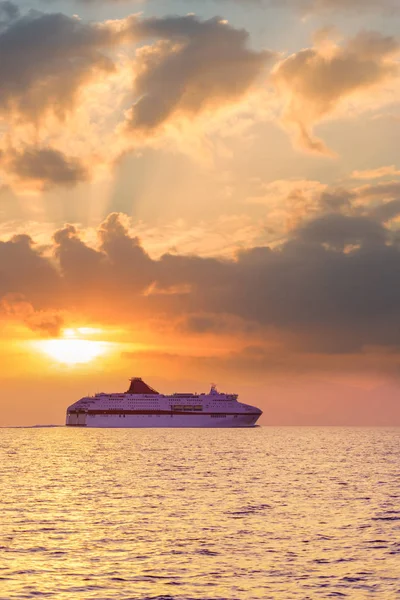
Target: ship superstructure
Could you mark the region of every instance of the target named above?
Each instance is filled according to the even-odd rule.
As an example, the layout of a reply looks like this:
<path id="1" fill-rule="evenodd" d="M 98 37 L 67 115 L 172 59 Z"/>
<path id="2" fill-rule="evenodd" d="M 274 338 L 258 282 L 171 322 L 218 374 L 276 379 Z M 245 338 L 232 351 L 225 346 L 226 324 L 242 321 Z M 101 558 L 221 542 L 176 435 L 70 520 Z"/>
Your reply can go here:
<path id="1" fill-rule="evenodd" d="M 130 386 L 126 393 L 98 393 L 93 396 L 84 397 L 67 408 L 66 426 L 127 428 L 146 427 L 253 427 L 263 412 L 259 408 L 238 402 L 238 394 L 227 394 L 218 392 L 214 384 L 208 394 L 180 393 L 169 395 L 161 394 L 149 386 L 140 377 L 135 377 L 130 380 Z"/>

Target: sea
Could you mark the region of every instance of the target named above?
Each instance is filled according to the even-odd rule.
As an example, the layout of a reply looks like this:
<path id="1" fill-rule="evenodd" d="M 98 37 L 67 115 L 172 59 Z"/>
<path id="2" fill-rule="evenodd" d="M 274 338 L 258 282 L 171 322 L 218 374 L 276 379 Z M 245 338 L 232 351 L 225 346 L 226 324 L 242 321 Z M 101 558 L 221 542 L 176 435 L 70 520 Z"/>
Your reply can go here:
<path id="1" fill-rule="evenodd" d="M 89 600 L 223 600 L 296 600 L 337 598 L 390 600 L 400 598 L 400 428 L 260 427 L 249 429 L 81 429 L 57 428 L 0 429 L 0 600 L 39 598 Z"/>

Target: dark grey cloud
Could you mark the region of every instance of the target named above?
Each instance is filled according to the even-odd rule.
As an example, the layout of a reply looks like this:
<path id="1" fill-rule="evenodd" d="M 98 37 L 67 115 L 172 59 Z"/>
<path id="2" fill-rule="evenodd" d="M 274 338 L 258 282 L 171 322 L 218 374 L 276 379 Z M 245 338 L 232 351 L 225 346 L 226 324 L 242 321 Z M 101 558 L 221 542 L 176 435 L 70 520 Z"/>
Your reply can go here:
<path id="1" fill-rule="evenodd" d="M 400 214 L 400 198 L 388 201 L 379 205 L 370 211 L 371 216 L 375 219 L 384 223 L 389 221 L 396 217 Z"/>
<path id="2" fill-rule="evenodd" d="M 36 11 L 32 11 L 23 16 L 15 15 L 0 31 L 0 111 L 20 114 L 29 119 L 38 120 L 43 113 L 49 110 L 62 117 L 73 106 L 80 88 L 97 72 L 109 72 L 113 70 L 113 63 L 105 51 L 115 40 L 115 34 L 110 28 L 94 23 L 86 24 L 74 17 L 69 17 L 60 13 L 47 14 Z M 12 7 L 7 7 L 8 14 L 12 14 Z"/>
<path id="3" fill-rule="evenodd" d="M 54 253 L 59 265 L 62 276 L 59 282 L 63 284 L 64 293 L 68 299 L 67 302 L 74 303 L 74 297 L 80 289 L 86 288 L 86 301 L 90 302 L 94 293 L 95 296 L 99 292 L 97 284 L 98 279 L 103 281 L 104 286 L 108 286 L 108 282 L 105 275 L 104 263 L 106 258 L 103 253 L 86 245 L 80 238 L 76 227 L 69 224 L 54 233 Z"/>
<path id="4" fill-rule="evenodd" d="M 131 130 L 151 130 L 166 122 L 171 116 L 177 114 L 194 115 L 206 108 L 223 106 L 238 99 L 245 94 L 255 82 L 274 55 L 268 51 L 255 51 L 248 48 L 249 36 L 248 31 L 236 29 L 218 17 L 202 21 L 193 15 L 181 17 L 152 18 L 140 20 L 131 18 L 130 32 L 134 39 L 141 40 L 154 39 L 159 41 L 152 46 L 145 48 L 138 53 L 136 66 L 135 93 L 138 99 L 130 111 L 128 125 Z"/>
<path id="5" fill-rule="evenodd" d="M 155 277 L 155 267 L 154 263 L 142 246 L 139 239 L 128 235 L 125 227 L 121 222 L 118 214 L 112 212 L 102 224 L 99 229 L 100 250 L 107 256 L 107 261 L 109 268 L 109 277 L 112 285 L 119 286 L 121 290 L 133 291 L 137 293 L 142 291 L 151 284 Z M 127 278 L 125 276 L 129 274 Z"/>
<path id="6" fill-rule="evenodd" d="M 332 213 L 318 218 L 303 225 L 295 232 L 297 237 L 303 241 L 320 244 L 326 244 L 338 250 L 342 250 L 348 245 L 356 245 L 360 244 L 367 245 L 384 244 L 387 239 L 387 231 L 381 224 L 374 220 L 366 217 L 350 216 Z"/>
<path id="7" fill-rule="evenodd" d="M 0 116 L 17 118 L 22 122 L 40 123 L 41 119 L 49 113 L 63 119 L 76 108 L 81 92 L 91 80 L 115 72 L 118 60 L 114 51 L 123 45 L 137 48 L 130 99 L 135 101 L 127 116 L 126 129 L 132 132 L 150 133 L 176 115 L 191 117 L 208 108 L 217 109 L 238 101 L 249 91 L 275 56 L 273 52 L 251 50 L 249 42 L 249 32 L 233 27 L 218 17 L 204 21 L 194 16 L 154 18 L 140 18 L 135 15 L 119 22 L 88 22 L 59 13 L 45 13 L 32 10 L 23 16 L 11 2 L 0 5 L 5 16 L 4 26 L 0 30 Z"/>
<path id="8" fill-rule="evenodd" d="M 385 221 L 395 217 L 397 213 L 398 200 L 400 197 L 400 181 L 390 181 L 349 188 L 344 186 L 328 188 L 319 195 L 319 207 L 321 212 L 334 212 L 356 216 L 362 216 L 371 217 L 379 221 L 383 220 Z"/>
<path id="9" fill-rule="evenodd" d="M 115 293 L 119 300 L 127 294 L 128 304 L 135 300 L 135 295 L 144 291 L 155 278 L 155 264 L 141 246 L 138 239 L 130 237 L 116 214 L 112 213 L 99 227 L 99 240 L 100 244 L 98 249 L 91 248 L 82 241 L 76 228 L 72 225 L 68 225 L 54 233 L 55 254 L 59 263 L 64 280 L 70 295 L 79 294 L 79 289 L 86 289 L 92 298 L 112 297 Z"/>
<path id="10" fill-rule="evenodd" d="M 27 235 L 17 235 L 6 241 L 0 241 L 0 298 L 4 298 L 10 294 L 21 294 L 25 297 L 29 297 L 29 302 L 42 308 L 55 307 L 59 302 L 60 279 L 56 268 L 42 253 L 41 249 L 36 247 L 32 239 Z"/>
<path id="11" fill-rule="evenodd" d="M 232 315 L 222 314 L 218 314 L 202 313 L 185 315 L 182 320 L 178 325 L 178 329 L 184 333 L 207 334 L 205 333 L 230 334 L 234 333 L 243 334 L 252 334 L 256 333 L 259 326 L 255 323 L 241 319 Z"/>
<path id="12" fill-rule="evenodd" d="M 360 352 L 364 346 L 376 345 L 394 349 L 400 346 L 400 248 L 388 229 L 372 217 L 348 216 L 329 214 L 317 218 L 296 230 L 284 244 L 277 248 L 259 247 L 242 250 L 234 260 L 167 254 L 156 260 L 150 258 L 137 239 L 129 235 L 118 215 L 113 214 L 99 227 L 99 248 L 92 248 L 84 242 L 74 226 L 68 225 L 54 234 L 56 266 L 25 235 L 0 244 L 0 295 L 20 293 L 37 310 L 65 308 L 95 318 L 128 324 L 144 318 L 156 318 L 177 324 L 181 331 L 226 333 L 230 331 L 256 334 L 268 340 L 271 329 L 289 343 L 293 351 L 335 354 L 342 352 Z"/>
<path id="13" fill-rule="evenodd" d="M 0 32 L 3 27 L 7 26 L 10 22 L 18 18 L 20 15 L 19 7 L 11 1 L 7 0 L 2 0 L 0 3 Z"/>
<path id="14" fill-rule="evenodd" d="M 338 188 L 334 189 L 330 189 L 323 191 L 320 197 L 320 202 L 323 208 L 327 210 L 331 210 L 336 211 L 346 208 L 350 207 L 352 201 L 356 196 L 355 192 L 351 190 L 344 188 Z"/>
<path id="15" fill-rule="evenodd" d="M 389 182 L 383 182 L 376 184 L 370 184 L 357 188 L 357 193 L 359 197 L 383 199 L 394 199 L 400 196 L 400 181 L 391 181 Z"/>
<path id="16" fill-rule="evenodd" d="M 88 177 L 88 173 L 76 157 L 68 157 L 61 152 L 50 148 L 31 148 L 29 147 L 20 152 L 11 151 L 0 155 L 0 164 L 5 163 L 8 172 L 15 174 L 19 179 L 36 183 L 43 189 L 47 189 L 56 186 L 70 187 L 80 182 L 85 181 Z"/>

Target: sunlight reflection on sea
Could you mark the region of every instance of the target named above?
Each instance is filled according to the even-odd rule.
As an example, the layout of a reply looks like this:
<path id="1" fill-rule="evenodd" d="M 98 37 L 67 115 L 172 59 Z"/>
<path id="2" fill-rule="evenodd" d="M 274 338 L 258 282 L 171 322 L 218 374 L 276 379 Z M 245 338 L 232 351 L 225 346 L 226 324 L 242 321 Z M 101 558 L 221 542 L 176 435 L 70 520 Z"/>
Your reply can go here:
<path id="1" fill-rule="evenodd" d="M 341 597 L 355 599 L 400 597 L 400 491 L 399 487 L 400 429 L 312 428 L 257 428 L 250 430 L 120 430 L 109 430 L 59 428 L 53 429 L 0 429 L 0 600 L 36 598 L 116 600 L 121 599 L 228 599 L 297 600 Z"/>

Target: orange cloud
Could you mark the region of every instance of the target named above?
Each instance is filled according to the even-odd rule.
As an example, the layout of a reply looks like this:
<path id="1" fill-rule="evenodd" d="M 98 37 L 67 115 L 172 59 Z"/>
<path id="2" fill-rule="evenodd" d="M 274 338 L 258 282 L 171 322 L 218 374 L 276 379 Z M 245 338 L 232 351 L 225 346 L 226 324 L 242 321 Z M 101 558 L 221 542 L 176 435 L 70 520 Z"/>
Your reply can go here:
<path id="1" fill-rule="evenodd" d="M 41 336 L 48 337 L 58 336 L 63 323 L 63 317 L 58 313 L 51 311 L 35 310 L 31 303 L 27 302 L 22 294 L 9 294 L 5 295 L 1 300 L 0 307 L 0 314 L 2 319 L 13 320 L 23 323 L 33 331 L 38 332 Z"/>
<path id="2" fill-rule="evenodd" d="M 187 128 L 192 125 L 187 118 L 238 104 L 255 85 L 274 58 L 273 52 L 252 50 L 249 46 L 249 35 L 247 31 L 235 28 L 218 18 L 203 21 L 194 16 L 142 19 L 137 16 L 111 21 L 86 23 L 78 18 L 56 13 L 33 12 L 23 15 L 16 6 L 10 4 L 12 10 L 7 12 L 4 23 L 0 30 L 0 114 L 6 133 L 2 140 L 3 171 L 8 184 L 38 191 L 56 186 L 70 186 L 91 177 L 93 172 L 102 177 L 121 154 L 146 143 L 166 123 L 185 123 Z M 121 135 L 122 129 L 137 134 L 133 136 Z M 136 51 L 136 58 L 132 60 L 132 49 Z"/>
<path id="3" fill-rule="evenodd" d="M 120 155 L 147 144 L 179 137 L 184 130 L 192 132 L 192 137 L 178 143 L 179 149 L 200 156 L 205 127 L 214 136 L 216 131 L 209 124 L 213 114 L 223 123 L 225 130 L 240 136 L 240 128 L 266 115 L 249 102 L 258 94 L 258 103 L 274 107 L 269 117 L 280 109 L 275 106 L 278 100 L 264 84 L 263 77 L 277 58 L 276 53 L 266 50 L 252 50 L 247 30 L 236 28 L 219 18 L 202 20 L 192 15 L 182 17 L 144 18 L 134 16 L 114 21 L 86 23 L 75 17 L 58 14 L 36 12 L 23 15 L 11 4 L 0 31 L 0 75 L 3 83 L 0 92 L 0 113 L 5 129 L 0 152 L 4 183 L 20 190 L 42 191 L 53 187 L 70 186 L 88 179 L 107 178 L 114 163 Z M 314 136 L 313 128 L 320 120 L 337 114 L 346 99 L 364 97 L 367 90 L 395 77 L 400 72 L 395 57 L 399 48 L 396 39 L 365 31 L 341 45 L 328 41 L 325 33 L 317 35 L 316 47 L 303 50 L 279 62 L 271 76 L 285 103 L 282 121 L 302 147 L 320 153 L 329 152 L 323 142 Z M 232 117 L 233 126 L 223 118 L 241 106 L 246 114 L 242 120 Z M 22 38 L 26 52 L 20 52 Z M 136 50 L 136 57 L 132 61 L 132 49 Z"/>
<path id="4" fill-rule="evenodd" d="M 130 235 L 118 214 L 111 214 L 99 227 L 99 246 L 93 247 L 83 242 L 77 229 L 70 225 L 58 230 L 54 236 L 55 265 L 25 235 L 0 244 L 1 295 L 22 294 L 36 311 L 65 311 L 83 315 L 91 322 L 123 323 L 127 326 L 156 319 L 169 324 L 186 323 L 182 330 L 224 332 L 240 329 L 249 333 L 257 328 L 261 338 L 273 328 L 284 338 L 298 338 L 297 345 L 331 352 L 333 338 L 335 352 L 360 349 L 367 344 L 389 346 L 398 344 L 396 323 L 400 318 L 400 287 L 395 284 L 400 257 L 396 236 L 385 225 L 382 216 L 371 211 L 360 214 L 343 214 L 339 211 L 320 213 L 291 231 L 287 240 L 275 248 L 255 247 L 240 251 L 234 259 L 166 254 L 153 260 L 144 249 L 138 239 Z M 334 337 L 327 332 L 332 329 Z"/>
<path id="5" fill-rule="evenodd" d="M 384 82 L 397 78 L 400 73 L 399 63 L 395 60 L 400 48 L 399 42 L 393 37 L 370 31 L 363 31 L 340 46 L 328 41 L 325 35 L 320 36 L 316 47 L 302 50 L 281 61 L 274 70 L 273 81 L 281 92 L 285 101 L 282 119 L 284 126 L 294 133 L 295 142 L 301 147 L 309 151 L 324 154 L 332 154 L 323 141 L 313 135 L 313 126 L 323 119 L 335 114 L 342 102 L 351 97 L 361 96 Z"/>
<path id="6" fill-rule="evenodd" d="M 400 170 L 393 165 L 389 166 L 385 166 L 374 169 L 364 170 L 361 171 L 357 170 L 352 172 L 351 177 L 354 179 L 368 179 L 366 180 L 376 179 L 389 176 L 400 176 Z"/>

